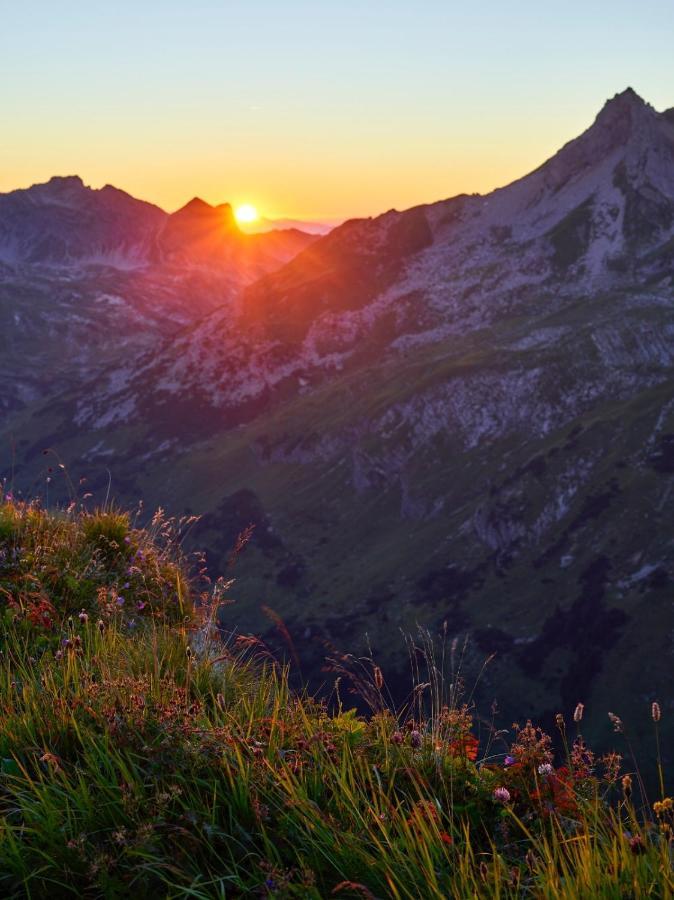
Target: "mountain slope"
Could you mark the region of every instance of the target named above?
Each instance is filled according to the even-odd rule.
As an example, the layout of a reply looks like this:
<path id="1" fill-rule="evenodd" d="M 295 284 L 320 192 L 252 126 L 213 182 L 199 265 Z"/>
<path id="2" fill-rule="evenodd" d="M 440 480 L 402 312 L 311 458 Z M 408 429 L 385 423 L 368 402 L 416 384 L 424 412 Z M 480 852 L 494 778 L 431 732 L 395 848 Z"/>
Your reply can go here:
<path id="1" fill-rule="evenodd" d="M 76 388 L 96 376 L 104 364 L 119 366 L 145 351 L 155 351 L 166 339 L 214 308 L 231 310 L 244 286 L 292 257 L 314 239 L 295 230 L 253 237 L 239 232 L 226 205 L 215 208 L 197 200 L 171 216 L 110 186 L 95 191 L 85 186 L 79 177 L 52 178 L 48 183 L 0 196 L 0 311 L 3 387 L 0 412 L 16 410 L 43 395 Z M 194 204 L 201 210 L 201 217 L 194 215 Z"/>
<path id="2" fill-rule="evenodd" d="M 21 419 L 20 459 L 34 472 L 43 434 L 97 486 L 105 486 L 111 460 L 118 492 L 175 510 L 203 515 L 192 540 L 207 549 L 214 572 L 222 569 L 238 532 L 254 522 L 254 538 L 239 563 L 238 602 L 227 621 L 278 640 L 264 605 L 282 615 L 316 684 L 327 646 L 360 652 L 368 635 L 392 689 L 404 694 L 408 674 L 400 664 L 400 630 L 414 630 L 417 623 L 472 639 L 465 664 L 478 670 L 486 653 L 499 654 L 480 685 L 486 697 L 518 696 L 518 713 L 546 717 L 583 699 L 602 712 L 620 696 L 627 709 L 658 691 L 661 701 L 670 696 L 674 530 L 670 499 L 674 469 L 674 127 L 670 113 L 659 114 L 629 90 L 610 100 L 589 129 L 533 173 L 487 196 L 463 196 L 402 212 L 346 223 L 246 289 L 235 317 L 219 308 L 146 357 L 111 369 L 88 387 Z"/>
<path id="3" fill-rule="evenodd" d="M 540 304 L 560 303 L 563 296 L 643 284 L 669 283 L 674 249 L 674 126 L 666 115 L 658 114 L 629 89 L 608 102 L 590 129 L 532 174 L 485 197 L 465 196 L 400 213 L 392 211 L 374 220 L 356 220 L 339 227 L 280 269 L 247 289 L 236 330 L 227 329 L 220 311 L 182 336 L 160 356 L 138 367 L 137 382 L 119 396 L 104 390 L 81 405 L 80 421 L 93 424 L 98 406 L 110 413 L 118 402 L 146 417 L 153 397 L 163 398 L 164 391 L 204 407 L 228 411 L 217 419 L 220 428 L 229 416 L 239 422 L 244 405 L 255 411 L 278 395 L 298 389 L 304 380 L 315 380 L 388 351 L 393 352 L 488 327 L 504 315 L 528 314 Z"/>

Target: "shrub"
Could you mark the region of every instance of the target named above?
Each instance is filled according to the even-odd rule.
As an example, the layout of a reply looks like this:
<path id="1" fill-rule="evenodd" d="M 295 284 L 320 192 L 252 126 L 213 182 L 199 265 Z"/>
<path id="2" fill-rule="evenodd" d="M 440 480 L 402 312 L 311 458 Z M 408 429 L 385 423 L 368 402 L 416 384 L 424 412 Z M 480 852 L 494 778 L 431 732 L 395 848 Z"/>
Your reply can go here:
<path id="1" fill-rule="evenodd" d="M 115 621 L 126 627 L 134 627 L 147 618 L 177 623 L 189 621 L 193 608 L 191 596 L 193 591 L 185 571 L 185 565 L 164 519 L 156 520 L 153 532 L 132 527 L 127 514 L 113 510 L 86 511 L 73 506 L 59 512 L 46 512 L 38 504 L 0 498 L 0 615 L 5 623 L 11 621 L 23 627 L 23 633 L 41 645 L 59 637 L 68 619 L 83 613 L 95 620 Z"/>

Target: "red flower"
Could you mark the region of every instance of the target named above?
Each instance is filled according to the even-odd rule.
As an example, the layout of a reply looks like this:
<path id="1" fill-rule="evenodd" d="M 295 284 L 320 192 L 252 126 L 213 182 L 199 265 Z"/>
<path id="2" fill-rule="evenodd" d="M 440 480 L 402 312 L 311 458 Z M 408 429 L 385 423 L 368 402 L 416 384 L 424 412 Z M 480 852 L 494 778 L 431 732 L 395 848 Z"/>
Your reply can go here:
<path id="1" fill-rule="evenodd" d="M 472 761 L 476 760 L 478 752 L 479 742 L 472 734 L 468 734 L 451 742 L 448 747 L 450 755 L 463 757 Z"/>

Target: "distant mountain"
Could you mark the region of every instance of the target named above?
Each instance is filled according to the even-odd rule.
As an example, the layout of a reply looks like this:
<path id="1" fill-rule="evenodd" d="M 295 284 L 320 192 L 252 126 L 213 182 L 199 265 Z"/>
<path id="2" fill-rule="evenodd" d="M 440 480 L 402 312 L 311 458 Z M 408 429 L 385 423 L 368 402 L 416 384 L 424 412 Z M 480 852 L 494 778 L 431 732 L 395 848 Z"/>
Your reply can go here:
<path id="1" fill-rule="evenodd" d="M 276 388 L 286 397 L 309 379 L 313 384 L 346 369 L 379 359 L 383 352 L 403 351 L 485 329 L 504 316 L 550 313 L 567 296 L 635 287 L 670 285 L 674 223 L 673 125 L 668 114 L 658 114 L 630 89 L 608 101 L 591 128 L 530 175 L 486 196 L 466 195 L 404 212 L 391 211 L 375 219 L 351 220 L 333 231 L 278 270 L 247 288 L 236 328 L 218 336 L 228 344 L 228 354 L 209 355 L 203 342 L 223 329 L 221 309 L 180 337 L 148 366 L 143 364 L 137 389 L 131 383 L 119 397 L 126 410 L 136 397 L 160 396 L 151 388 L 154 371 L 158 382 L 171 381 L 173 393 L 227 411 L 239 421 L 242 398 L 273 406 Z M 117 397 L 105 391 L 83 404 L 94 411 L 97 402 L 113 410 Z M 184 376 L 190 358 L 201 362 L 192 379 Z M 218 416 L 219 429 L 228 420 Z"/>
<path id="2" fill-rule="evenodd" d="M 338 224 L 334 222 L 324 222 L 285 218 L 273 219 L 262 217 L 255 222 L 245 226 L 242 226 L 242 230 L 252 233 L 257 233 L 266 232 L 274 230 L 293 229 L 297 229 L 309 234 L 323 235 L 329 233 Z"/>
<path id="3" fill-rule="evenodd" d="M 113 265 L 117 267 L 132 267 L 147 261 L 153 254 L 156 234 L 166 220 L 166 214 L 156 206 L 140 201 L 109 185 L 99 190 L 86 187 L 78 176 L 52 177 L 49 182 L 0 196 L 0 260 L 9 265 L 42 263 L 61 264 L 88 262 Z"/>
<path id="4" fill-rule="evenodd" d="M 505 715 L 549 716 L 582 700 L 598 715 L 620 702 L 636 733 L 649 727 L 644 705 L 656 693 L 672 705 L 670 670 L 674 646 L 674 518 L 670 501 L 674 484 L 674 112 L 659 113 L 629 89 L 609 100 L 589 129 L 528 176 L 485 196 L 470 195 L 345 223 L 245 289 L 236 308 L 216 308 L 153 351 L 97 373 L 95 381 L 25 412 L 15 453 L 24 473 L 33 470 L 45 437 L 95 486 L 105 486 L 111 460 L 118 491 L 173 510 L 203 515 L 191 538 L 206 549 L 216 572 L 240 530 L 254 522 L 254 538 L 239 562 L 236 606 L 226 611 L 230 624 L 278 638 L 262 607 L 280 613 L 298 644 L 306 670 L 319 684 L 326 646 L 360 652 L 368 635 L 390 687 L 400 696 L 408 683 L 399 630 L 413 631 L 418 623 L 470 639 L 465 668 L 476 671 L 487 654 L 498 654 L 481 680 L 482 697 L 518 698 Z"/>
<path id="5" fill-rule="evenodd" d="M 0 398 L 0 412 L 21 407 L 53 389 L 81 384 L 83 379 L 95 376 L 103 362 L 114 365 L 158 346 L 161 341 L 214 308 L 229 309 L 238 301 L 242 287 L 281 265 L 316 238 L 293 229 L 260 236 L 244 235 L 237 227 L 228 205 L 212 207 L 197 198 L 172 216 L 109 185 L 97 191 L 85 186 L 79 176 L 53 177 L 48 183 L 0 195 L 0 372 L 5 390 Z"/>

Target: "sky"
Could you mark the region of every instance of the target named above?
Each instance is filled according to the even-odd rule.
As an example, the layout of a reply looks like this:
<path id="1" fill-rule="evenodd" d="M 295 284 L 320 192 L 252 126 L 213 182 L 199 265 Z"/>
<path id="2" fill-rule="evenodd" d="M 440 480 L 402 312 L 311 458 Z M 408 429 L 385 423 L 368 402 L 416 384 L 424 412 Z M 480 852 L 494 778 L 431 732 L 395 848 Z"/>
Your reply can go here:
<path id="1" fill-rule="evenodd" d="M 23 0 L 0 0 L 0 192 L 30 185 L 56 175 L 78 174 L 94 188 L 109 183 L 172 211 L 197 195 L 210 202 L 252 203 L 266 216 L 335 220 L 430 202 L 465 192 L 486 192 L 530 171 L 590 124 L 606 99 L 630 85 L 659 110 L 674 106 L 674 0 L 568 0 L 564 5 L 543 0 L 405 0 L 338 0 L 222 0 L 218 2 L 162 0 Z"/>

